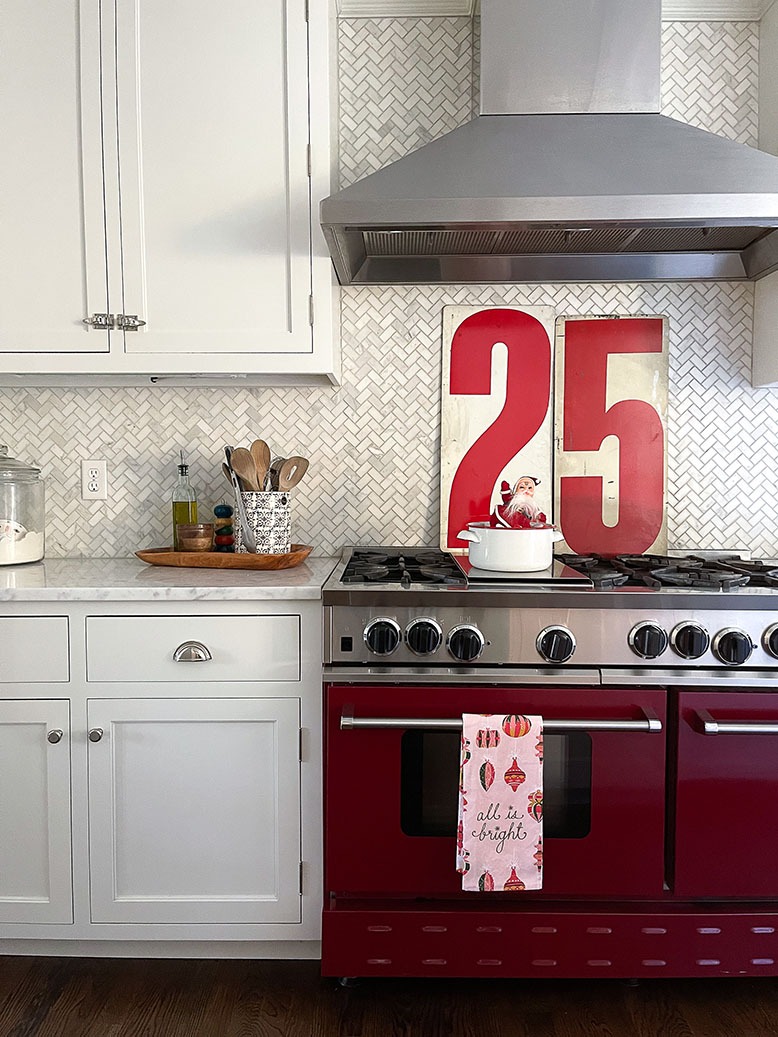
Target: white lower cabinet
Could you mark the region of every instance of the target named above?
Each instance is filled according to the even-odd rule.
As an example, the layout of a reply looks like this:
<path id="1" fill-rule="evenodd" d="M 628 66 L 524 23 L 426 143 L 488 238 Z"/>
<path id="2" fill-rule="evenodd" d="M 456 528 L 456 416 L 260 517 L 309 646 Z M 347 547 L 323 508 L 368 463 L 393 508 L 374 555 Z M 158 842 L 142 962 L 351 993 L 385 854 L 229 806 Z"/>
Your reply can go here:
<path id="1" fill-rule="evenodd" d="M 90 699 L 87 704 L 90 897 L 91 922 L 216 923 L 298 923 L 301 919 L 300 858 L 300 701 L 296 698 L 218 698 L 201 699 Z"/>
<path id="2" fill-rule="evenodd" d="M 69 923 L 73 921 L 71 845 L 70 721 L 68 700 L 1 700 L 0 705 L 0 923 Z"/>
<path id="3" fill-rule="evenodd" d="M 321 600 L 275 601 L 156 602 L 73 602 L 59 608 L 0 602 L 0 953 L 177 956 L 316 957 L 321 917 Z"/>

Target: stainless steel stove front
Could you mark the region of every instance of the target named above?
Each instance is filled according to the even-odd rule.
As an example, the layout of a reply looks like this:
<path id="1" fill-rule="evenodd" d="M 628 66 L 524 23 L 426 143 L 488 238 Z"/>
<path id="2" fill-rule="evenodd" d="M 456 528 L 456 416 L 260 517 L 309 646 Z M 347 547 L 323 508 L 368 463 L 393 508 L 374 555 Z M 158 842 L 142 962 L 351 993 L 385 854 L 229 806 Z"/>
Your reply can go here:
<path id="1" fill-rule="evenodd" d="M 325 606 L 325 661 L 328 665 L 365 664 L 397 667 L 440 666 L 452 667 L 537 666 L 645 667 L 683 670 L 693 668 L 740 670 L 747 668 L 778 670 L 778 609 L 728 607 L 720 594 L 711 608 L 690 608 L 680 596 L 674 608 L 660 607 L 660 599 L 649 595 L 634 602 L 634 607 L 609 608 L 583 607 L 469 607 L 465 604 L 445 605 L 434 599 L 425 604 L 402 605 L 389 595 L 385 603 Z"/>

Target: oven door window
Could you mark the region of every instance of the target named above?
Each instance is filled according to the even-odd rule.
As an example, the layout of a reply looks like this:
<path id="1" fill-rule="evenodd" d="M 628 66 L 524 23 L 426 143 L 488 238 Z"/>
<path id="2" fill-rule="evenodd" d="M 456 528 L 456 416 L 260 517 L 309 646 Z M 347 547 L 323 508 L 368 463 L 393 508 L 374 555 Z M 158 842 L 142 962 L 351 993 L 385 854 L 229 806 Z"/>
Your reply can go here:
<path id="1" fill-rule="evenodd" d="M 422 837 L 437 836 L 454 838 L 456 834 L 461 737 L 458 732 L 414 730 L 403 733 L 401 747 L 401 828 L 406 835 Z M 544 735 L 544 779 L 543 818 L 545 838 L 584 838 L 590 833 L 592 792 L 591 779 L 592 743 L 588 732 L 553 733 L 547 731 Z"/>

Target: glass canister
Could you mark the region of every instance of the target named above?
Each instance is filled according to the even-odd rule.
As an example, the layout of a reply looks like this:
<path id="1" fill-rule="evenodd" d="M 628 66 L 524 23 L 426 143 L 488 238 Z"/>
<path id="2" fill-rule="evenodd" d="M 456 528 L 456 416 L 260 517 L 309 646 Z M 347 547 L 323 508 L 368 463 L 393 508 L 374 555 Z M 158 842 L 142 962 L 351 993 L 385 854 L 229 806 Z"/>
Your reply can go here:
<path id="1" fill-rule="evenodd" d="M 10 457 L 6 446 L 0 445 L 0 565 L 10 565 L 39 561 L 44 555 L 45 491 L 39 468 Z"/>

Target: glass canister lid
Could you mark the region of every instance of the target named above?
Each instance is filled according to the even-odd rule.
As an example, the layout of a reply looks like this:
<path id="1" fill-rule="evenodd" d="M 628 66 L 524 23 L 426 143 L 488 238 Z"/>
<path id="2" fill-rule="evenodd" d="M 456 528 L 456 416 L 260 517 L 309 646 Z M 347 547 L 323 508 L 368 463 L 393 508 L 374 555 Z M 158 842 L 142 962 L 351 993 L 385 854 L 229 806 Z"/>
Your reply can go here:
<path id="1" fill-rule="evenodd" d="M 24 462 L 12 457 L 8 453 L 8 447 L 4 445 L 0 445 L 0 479 L 5 480 L 10 480 L 19 479 L 30 480 L 39 478 L 41 470 L 39 467 Z"/>

